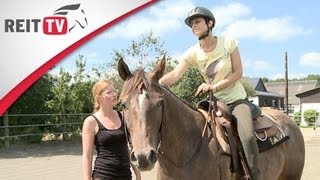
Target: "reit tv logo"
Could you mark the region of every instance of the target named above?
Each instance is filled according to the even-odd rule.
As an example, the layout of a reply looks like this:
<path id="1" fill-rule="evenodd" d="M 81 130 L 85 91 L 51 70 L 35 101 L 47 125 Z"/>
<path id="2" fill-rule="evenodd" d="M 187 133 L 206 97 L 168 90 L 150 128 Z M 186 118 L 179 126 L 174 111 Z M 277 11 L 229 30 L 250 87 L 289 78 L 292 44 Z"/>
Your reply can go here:
<path id="1" fill-rule="evenodd" d="M 4 19 L 4 29 L 6 33 L 28 33 L 32 32 L 37 33 L 41 27 L 44 34 L 51 35 L 61 35 L 69 33 L 74 30 L 78 28 L 83 29 L 88 25 L 88 22 L 84 10 L 80 7 L 80 3 L 78 4 L 66 5 L 54 11 L 52 16 L 48 16 L 41 19 Z"/>

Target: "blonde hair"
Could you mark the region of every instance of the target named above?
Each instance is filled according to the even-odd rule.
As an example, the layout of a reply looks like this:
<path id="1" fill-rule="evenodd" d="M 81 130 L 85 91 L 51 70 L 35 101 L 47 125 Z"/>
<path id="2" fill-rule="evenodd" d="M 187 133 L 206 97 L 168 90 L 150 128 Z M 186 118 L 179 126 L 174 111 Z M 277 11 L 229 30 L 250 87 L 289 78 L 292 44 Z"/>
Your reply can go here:
<path id="1" fill-rule="evenodd" d="M 110 80 L 101 80 L 97 82 L 96 82 L 93 87 L 92 90 L 92 94 L 94 103 L 93 112 L 99 111 L 97 110 L 100 108 L 100 104 L 97 98 L 98 95 L 101 95 L 104 90 L 108 87 L 112 86 L 113 84 L 114 83 Z"/>

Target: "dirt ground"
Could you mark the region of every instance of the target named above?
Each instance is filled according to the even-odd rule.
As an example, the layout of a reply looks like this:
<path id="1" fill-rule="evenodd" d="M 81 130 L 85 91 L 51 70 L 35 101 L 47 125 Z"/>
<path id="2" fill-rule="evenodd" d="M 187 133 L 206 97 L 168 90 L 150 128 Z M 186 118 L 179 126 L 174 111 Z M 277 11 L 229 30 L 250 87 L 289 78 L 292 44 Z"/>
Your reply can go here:
<path id="1" fill-rule="evenodd" d="M 68 180 L 72 179 L 73 180 L 82 179 L 81 164 L 81 143 L 76 143 L 74 144 L 68 143 L 33 145 L 24 146 L 20 145 L 10 147 L 9 151 L 5 151 L 4 149 L 0 149 L 0 180 Z M 311 128 L 301 128 L 306 144 L 306 158 L 304 171 L 302 179 L 305 180 L 316 180 L 320 179 L 320 175 L 319 171 L 320 165 L 320 128 L 314 130 Z M 146 172 L 142 172 L 142 179 L 151 180 L 156 178 L 156 170 Z"/>

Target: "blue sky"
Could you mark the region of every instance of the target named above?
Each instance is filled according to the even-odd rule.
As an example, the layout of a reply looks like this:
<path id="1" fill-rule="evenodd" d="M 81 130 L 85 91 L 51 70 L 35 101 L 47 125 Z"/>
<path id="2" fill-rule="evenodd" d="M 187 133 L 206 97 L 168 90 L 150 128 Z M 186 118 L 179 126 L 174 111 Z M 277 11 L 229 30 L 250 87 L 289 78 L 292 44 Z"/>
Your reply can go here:
<path id="1" fill-rule="evenodd" d="M 320 1 L 316 0 L 301 1 L 295 0 L 273 0 L 263 1 L 241 0 L 237 1 L 225 0 L 220 1 L 212 0 L 164 0 L 153 5 L 129 17 L 88 42 L 64 59 L 57 67 L 63 67 L 71 72 L 74 68 L 75 60 L 79 54 L 85 56 L 88 68 L 111 61 L 111 53 L 113 49 L 122 49 L 127 48 L 131 41 L 139 39 L 144 34 L 153 31 L 155 35 L 165 42 L 164 46 L 171 57 L 178 59 L 182 54 L 186 50 L 192 45 L 198 42 L 197 38 L 193 36 L 190 29 L 184 24 L 184 20 L 188 12 L 195 6 L 203 6 L 208 8 L 212 11 L 216 18 L 216 26 L 213 31 L 214 35 L 221 36 L 232 36 L 240 41 L 239 47 L 243 65 L 244 72 L 244 76 L 255 77 L 266 77 L 270 79 L 284 78 L 284 60 L 285 52 L 288 52 L 288 64 L 289 78 L 297 78 L 305 76 L 309 74 L 320 74 L 320 48 L 319 44 L 320 36 L 320 27 L 318 17 L 320 17 Z"/>

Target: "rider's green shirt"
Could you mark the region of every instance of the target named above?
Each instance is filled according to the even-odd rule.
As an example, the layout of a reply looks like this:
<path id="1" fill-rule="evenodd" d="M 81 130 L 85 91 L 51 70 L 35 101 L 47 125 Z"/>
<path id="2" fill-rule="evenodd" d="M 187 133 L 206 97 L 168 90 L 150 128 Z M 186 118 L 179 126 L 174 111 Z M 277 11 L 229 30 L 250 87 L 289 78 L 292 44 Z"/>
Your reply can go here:
<path id="1" fill-rule="evenodd" d="M 188 49 L 184 54 L 182 59 L 185 59 L 189 64 L 189 65 L 198 69 L 204 78 L 206 82 L 214 84 L 227 77 L 232 72 L 231 53 L 235 50 L 238 45 L 238 41 L 230 38 L 222 37 L 217 37 L 217 44 L 214 50 L 210 52 L 204 52 L 201 48 L 199 43 L 196 44 Z M 244 88 L 239 80 L 225 88 L 218 91 L 214 94 L 218 99 L 228 104 L 240 99 L 245 99 L 247 95 Z M 214 76 L 210 78 L 205 75 L 210 64 L 216 62 L 217 64 L 214 71 L 216 72 Z"/>

